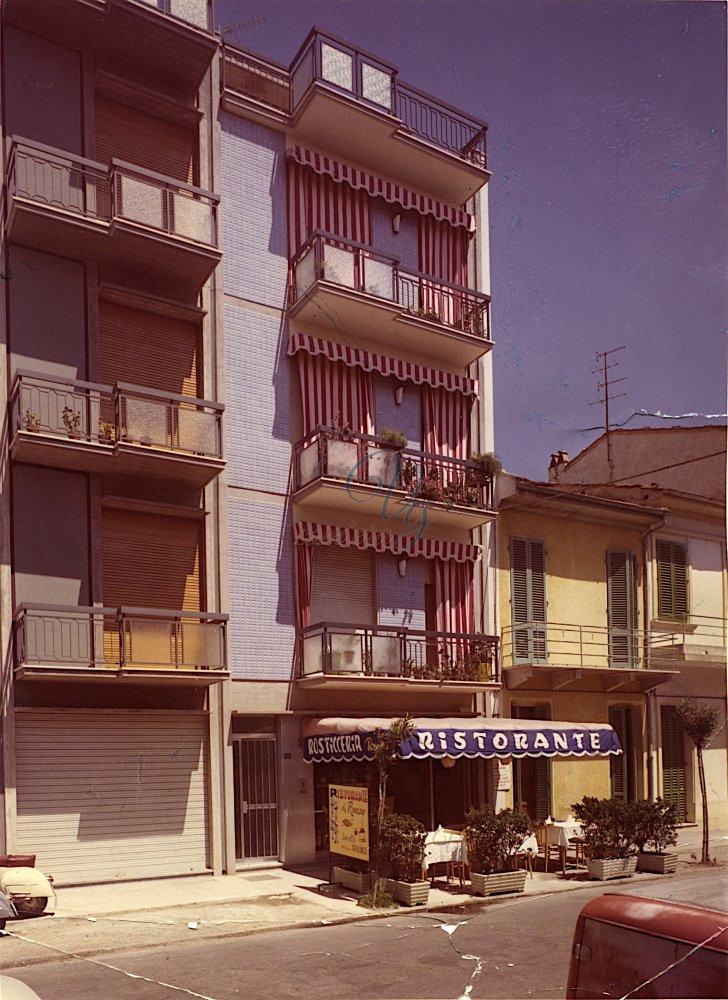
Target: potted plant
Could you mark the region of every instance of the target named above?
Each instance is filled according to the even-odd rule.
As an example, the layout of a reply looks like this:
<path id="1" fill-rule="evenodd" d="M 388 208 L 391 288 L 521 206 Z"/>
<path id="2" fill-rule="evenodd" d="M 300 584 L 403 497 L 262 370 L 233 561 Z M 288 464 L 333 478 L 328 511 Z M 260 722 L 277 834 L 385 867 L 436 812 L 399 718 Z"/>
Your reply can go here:
<path id="1" fill-rule="evenodd" d="M 115 438 L 115 428 L 113 423 L 101 421 L 99 423 L 98 440 L 102 443 L 112 443 Z"/>
<path id="2" fill-rule="evenodd" d="M 467 825 L 465 829 L 473 894 L 484 896 L 501 893 L 520 892 L 525 889 L 526 870 L 514 868 L 516 853 L 523 842 L 532 831 L 531 823 L 527 814 L 504 808 L 497 814 L 489 804 L 471 810 L 466 814 Z"/>
<path id="3" fill-rule="evenodd" d="M 601 880 L 632 876 L 636 870 L 637 858 L 634 852 L 635 812 L 633 803 L 617 799 L 601 799 L 587 796 L 580 802 L 572 805 L 575 817 L 582 823 L 586 864 L 590 878 Z"/>
<path id="4" fill-rule="evenodd" d="M 81 413 L 69 406 L 65 406 L 62 412 L 62 419 L 67 431 L 69 437 L 75 439 L 81 438 Z"/>
<path id="5" fill-rule="evenodd" d="M 327 475 L 336 478 L 347 479 L 359 460 L 359 452 L 358 443 L 354 437 L 351 426 L 347 423 L 341 423 L 338 413 L 332 424 L 325 441 L 326 453 L 326 461 L 325 466 Z"/>
<path id="6" fill-rule="evenodd" d="M 502 471 L 502 463 L 498 457 L 492 452 L 474 453 L 470 456 L 470 461 L 476 464 L 478 468 L 476 474 L 481 484 L 498 476 Z"/>
<path id="7" fill-rule="evenodd" d="M 633 839 L 638 851 L 637 870 L 661 874 L 675 873 L 677 864 L 677 854 L 668 852 L 663 849 L 677 843 L 677 822 L 675 805 L 659 798 L 654 802 L 642 801 L 633 803 L 634 817 L 634 832 Z"/>
<path id="8" fill-rule="evenodd" d="M 41 423 L 40 417 L 33 411 L 27 408 L 24 418 L 24 426 L 26 430 L 33 433 L 37 433 L 40 431 Z"/>
<path id="9" fill-rule="evenodd" d="M 442 501 L 444 498 L 443 487 L 440 478 L 439 470 L 434 466 L 429 469 L 420 485 L 417 495 L 420 499 L 431 501 Z"/>
<path id="10" fill-rule="evenodd" d="M 394 899 L 408 906 L 423 904 L 427 902 L 429 891 L 429 882 L 423 878 L 423 867 L 426 833 L 423 824 L 406 814 L 392 814 L 383 818 L 382 827 L 382 845 L 385 856 L 390 862 L 394 878 L 388 880 L 388 888 Z"/>
<path id="11" fill-rule="evenodd" d="M 376 435 L 382 446 L 369 451 L 368 462 L 368 478 L 370 482 L 377 482 L 384 487 L 388 487 L 396 477 L 401 463 L 401 453 L 407 445 L 407 439 L 403 431 L 395 429 L 385 428 Z"/>
<path id="12" fill-rule="evenodd" d="M 333 866 L 333 881 L 339 883 L 346 888 L 361 894 L 363 894 L 369 890 L 370 886 L 370 874 L 367 865 L 363 862 L 352 861 L 351 867 Z"/>

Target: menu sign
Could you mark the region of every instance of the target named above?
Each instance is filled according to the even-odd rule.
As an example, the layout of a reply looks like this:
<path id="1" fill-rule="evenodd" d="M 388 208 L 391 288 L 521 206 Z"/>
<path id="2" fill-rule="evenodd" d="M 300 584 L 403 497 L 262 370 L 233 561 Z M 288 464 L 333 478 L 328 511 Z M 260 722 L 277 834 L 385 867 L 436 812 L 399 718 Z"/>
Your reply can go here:
<path id="1" fill-rule="evenodd" d="M 329 835 L 329 850 L 334 853 L 366 861 L 369 861 L 369 824 L 368 791 L 367 787 L 338 785 L 328 785 Z"/>

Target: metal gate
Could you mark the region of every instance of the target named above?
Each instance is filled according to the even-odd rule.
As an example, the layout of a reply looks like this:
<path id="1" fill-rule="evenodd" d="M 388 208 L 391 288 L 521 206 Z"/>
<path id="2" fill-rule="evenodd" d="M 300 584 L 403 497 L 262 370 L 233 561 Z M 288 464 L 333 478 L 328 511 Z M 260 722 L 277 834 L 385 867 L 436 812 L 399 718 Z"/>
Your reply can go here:
<path id="1" fill-rule="evenodd" d="M 233 736 L 233 753 L 235 793 L 236 859 L 278 858 L 277 782 L 276 767 L 276 736 L 261 734 Z"/>

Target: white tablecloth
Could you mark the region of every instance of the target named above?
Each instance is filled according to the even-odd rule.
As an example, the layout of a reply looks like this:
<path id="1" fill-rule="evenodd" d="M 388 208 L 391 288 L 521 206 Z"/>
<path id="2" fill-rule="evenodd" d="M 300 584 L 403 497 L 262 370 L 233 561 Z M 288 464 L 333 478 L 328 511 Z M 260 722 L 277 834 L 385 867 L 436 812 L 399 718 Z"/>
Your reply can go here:
<path id="1" fill-rule="evenodd" d="M 546 823 L 545 827 L 546 829 L 547 842 L 551 845 L 559 846 L 561 848 L 569 848 L 569 838 L 582 836 L 583 831 L 581 824 L 574 820 L 555 823 Z"/>
<path id="2" fill-rule="evenodd" d="M 439 826 L 438 829 L 427 834 L 425 842 L 424 869 L 429 868 L 432 864 L 452 862 L 467 862 L 468 858 L 465 837 L 456 831 L 451 831 Z"/>

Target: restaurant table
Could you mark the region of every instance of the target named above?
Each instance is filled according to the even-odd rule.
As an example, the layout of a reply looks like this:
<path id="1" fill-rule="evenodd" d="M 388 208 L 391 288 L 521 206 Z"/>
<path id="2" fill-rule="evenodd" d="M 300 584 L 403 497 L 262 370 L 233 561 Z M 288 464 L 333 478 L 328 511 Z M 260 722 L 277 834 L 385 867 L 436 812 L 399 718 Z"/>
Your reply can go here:
<path id="1" fill-rule="evenodd" d="M 423 863 L 423 868 L 425 872 L 434 864 L 463 865 L 467 864 L 468 858 L 466 841 L 463 833 L 439 826 L 436 830 L 427 833 L 425 841 L 425 851 Z M 448 874 L 452 869 L 448 866 Z"/>
<path id="2" fill-rule="evenodd" d="M 547 847 L 546 856 L 546 870 L 548 870 L 548 846 L 558 847 L 562 871 L 566 869 L 566 853 L 572 839 L 583 837 L 583 830 L 582 825 L 571 817 L 564 821 L 553 821 L 544 823 Z"/>

